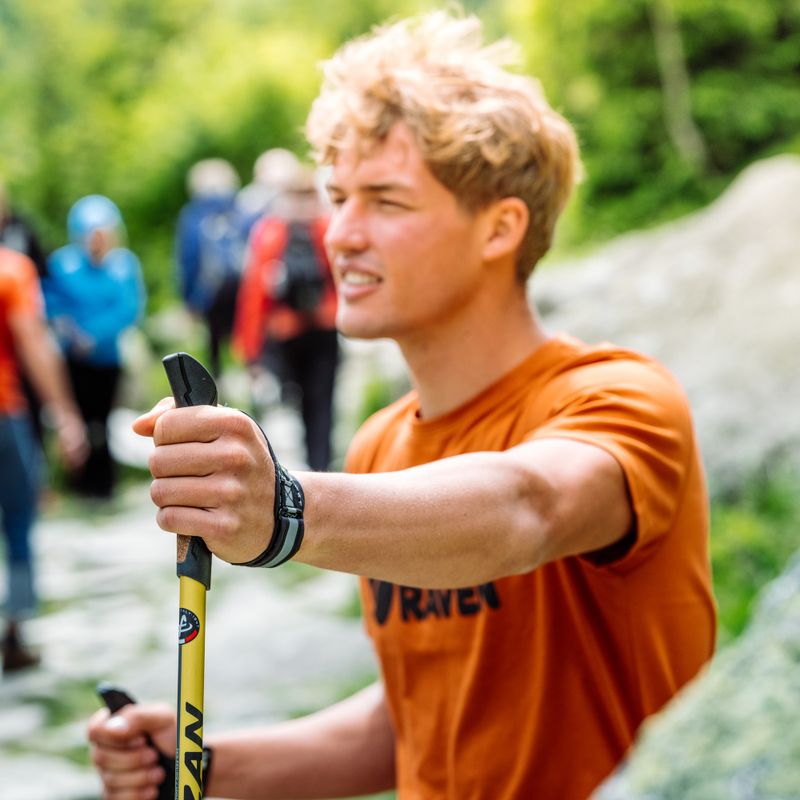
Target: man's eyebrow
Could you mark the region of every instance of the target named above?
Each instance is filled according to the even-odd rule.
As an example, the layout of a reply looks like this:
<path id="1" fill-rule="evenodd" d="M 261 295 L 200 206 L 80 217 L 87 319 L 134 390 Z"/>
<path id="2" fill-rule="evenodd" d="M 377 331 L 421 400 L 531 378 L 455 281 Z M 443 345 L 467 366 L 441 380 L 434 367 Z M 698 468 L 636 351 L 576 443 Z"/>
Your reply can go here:
<path id="1" fill-rule="evenodd" d="M 403 192 L 408 192 L 411 188 L 402 182 L 389 182 L 364 184 L 357 187 L 357 191 L 373 194 L 396 191 Z M 345 193 L 343 189 L 333 182 L 329 182 L 326 186 L 328 193 Z"/>

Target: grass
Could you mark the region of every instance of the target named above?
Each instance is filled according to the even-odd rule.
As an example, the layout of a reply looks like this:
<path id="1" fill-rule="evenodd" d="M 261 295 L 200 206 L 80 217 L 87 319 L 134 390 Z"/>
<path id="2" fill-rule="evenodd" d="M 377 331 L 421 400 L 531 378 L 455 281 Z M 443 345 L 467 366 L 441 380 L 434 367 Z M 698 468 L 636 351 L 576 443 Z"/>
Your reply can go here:
<path id="1" fill-rule="evenodd" d="M 737 637 L 747 625 L 756 599 L 762 588 L 782 571 L 791 555 L 800 545 L 800 477 L 783 473 L 776 475 L 763 475 L 753 480 L 737 498 L 713 504 L 711 511 L 711 552 L 714 580 L 714 588 L 718 603 L 720 628 L 719 643 L 724 644 Z"/>

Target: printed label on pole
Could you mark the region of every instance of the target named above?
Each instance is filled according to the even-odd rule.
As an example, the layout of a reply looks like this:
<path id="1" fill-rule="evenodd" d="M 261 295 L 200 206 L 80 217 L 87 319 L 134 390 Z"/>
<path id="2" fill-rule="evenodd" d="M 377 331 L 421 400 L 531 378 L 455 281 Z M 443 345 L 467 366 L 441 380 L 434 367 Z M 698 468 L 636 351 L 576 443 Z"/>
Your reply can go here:
<path id="1" fill-rule="evenodd" d="M 200 630 L 200 623 L 198 617 L 191 611 L 184 608 L 179 608 L 179 645 L 183 645 L 188 643 L 195 639 L 198 635 Z"/>

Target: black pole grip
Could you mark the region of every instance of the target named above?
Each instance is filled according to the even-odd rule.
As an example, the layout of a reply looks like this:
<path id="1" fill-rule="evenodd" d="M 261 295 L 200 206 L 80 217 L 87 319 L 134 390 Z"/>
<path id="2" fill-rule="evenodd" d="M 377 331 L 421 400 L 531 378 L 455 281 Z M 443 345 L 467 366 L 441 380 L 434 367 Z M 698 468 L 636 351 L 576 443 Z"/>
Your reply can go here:
<path id="1" fill-rule="evenodd" d="M 179 352 L 165 357 L 162 361 L 177 408 L 201 405 L 217 405 L 217 388 L 213 379 L 203 365 L 187 353 Z M 203 584 L 206 589 L 210 589 L 211 575 L 211 554 L 201 537 L 178 536 L 177 575 L 189 577 Z"/>
<path id="2" fill-rule="evenodd" d="M 158 765 L 164 769 L 166 774 L 164 780 L 160 785 L 157 800 L 174 800 L 174 787 L 175 759 L 165 754 L 156 747 L 149 735 L 145 735 L 147 745 L 155 749 L 158 754 Z M 96 691 L 110 711 L 112 715 L 127 705 L 136 703 L 134 699 L 126 692 L 120 688 L 104 682 L 97 685 Z"/>

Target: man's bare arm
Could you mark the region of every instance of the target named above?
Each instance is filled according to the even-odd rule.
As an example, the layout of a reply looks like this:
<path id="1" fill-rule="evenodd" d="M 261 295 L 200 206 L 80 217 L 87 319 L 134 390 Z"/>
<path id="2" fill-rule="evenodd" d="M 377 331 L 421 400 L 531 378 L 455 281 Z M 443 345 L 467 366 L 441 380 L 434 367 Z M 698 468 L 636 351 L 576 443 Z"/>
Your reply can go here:
<path id="1" fill-rule="evenodd" d="M 526 571 L 564 556 L 595 551 L 620 540 L 631 528 L 633 517 L 622 468 L 610 454 L 598 447 L 574 440 L 553 438 L 532 441 L 503 452 L 466 454 L 395 473 L 368 475 L 302 473 L 298 476 L 306 494 L 306 537 L 296 559 L 321 567 L 428 588 L 467 586 Z M 245 562 L 261 554 L 272 531 L 274 473 L 264 440 L 253 422 L 237 411 L 216 408 L 171 410 L 162 405 L 136 423 L 139 433 L 154 433 L 157 447 L 150 464 L 155 478 L 150 492 L 159 509 L 157 521 L 164 530 L 202 536 L 215 554 L 230 562 Z"/>
<path id="2" fill-rule="evenodd" d="M 543 564 L 566 556 L 597 551 L 621 539 L 630 530 L 632 515 L 622 468 L 612 456 L 600 448 L 574 440 L 552 438 L 523 444 L 507 451 L 465 454 L 399 472 L 370 475 L 303 474 L 300 479 L 307 488 L 308 537 L 297 558 L 320 567 L 353 572 L 402 584 L 432 588 L 451 588 L 474 585 L 501 577 L 527 572 Z"/>
<path id="3" fill-rule="evenodd" d="M 374 793 L 394 786 L 394 736 L 381 685 L 375 684 L 341 702 L 314 714 L 267 728 L 205 737 L 214 752 L 207 796 L 247 800 L 330 798 Z M 146 742 L 144 733 L 166 754 L 175 754 L 175 711 L 169 706 L 151 704 L 126 706 L 111 718 L 105 709 L 98 711 L 90 720 L 88 733 L 92 746 L 92 758 L 103 780 L 104 797 L 108 800 L 137 800 L 152 796 L 156 788 L 167 776 L 157 764 L 157 753 Z"/>
<path id="4" fill-rule="evenodd" d="M 214 761 L 208 793 L 213 796 L 258 800 L 275 797 L 284 800 L 308 800 L 312 798 L 350 797 L 387 790 L 394 786 L 394 736 L 381 684 L 374 684 L 342 702 L 307 717 L 289 721 L 260 731 L 245 731 L 207 738 L 214 751 Z"/>

